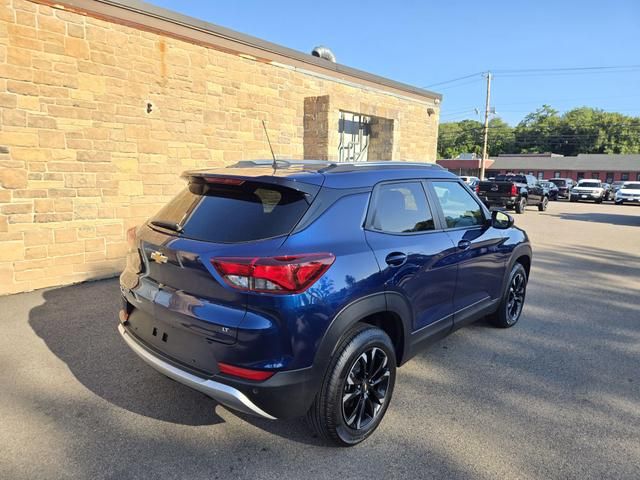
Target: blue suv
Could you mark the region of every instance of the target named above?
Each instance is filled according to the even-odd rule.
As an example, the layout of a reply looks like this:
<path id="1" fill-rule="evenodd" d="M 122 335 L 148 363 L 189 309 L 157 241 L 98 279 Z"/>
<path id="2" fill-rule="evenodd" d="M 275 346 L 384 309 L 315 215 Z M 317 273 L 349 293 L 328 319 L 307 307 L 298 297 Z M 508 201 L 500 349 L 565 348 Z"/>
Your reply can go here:
<path id="1" fill-rule="evenodd" d="M 433 164 L 397 162 L 342 164 L 316 161 L 244 161 L 226 169 L 186 172 L 187 188 L 142 226 L 129 230 L 127 265 L 121 276 L 122 304 L 118 329 L 125 342 L 146 362 L 166 376 L 204 393 L 230 408 L 270 419 L 305 416 L 323 438 L 340 445 L 357 445 L 378 427 L 390 403 L 396 378 L 396 368 L 418 353 L 423 346 L 474 320 L 488 315 L 498 327 L 513 327 L 522 311 L 533 252 L 525 232 L 513 226 L 513 219 L 502 211 L 489 212 L 461 179 Z"/>

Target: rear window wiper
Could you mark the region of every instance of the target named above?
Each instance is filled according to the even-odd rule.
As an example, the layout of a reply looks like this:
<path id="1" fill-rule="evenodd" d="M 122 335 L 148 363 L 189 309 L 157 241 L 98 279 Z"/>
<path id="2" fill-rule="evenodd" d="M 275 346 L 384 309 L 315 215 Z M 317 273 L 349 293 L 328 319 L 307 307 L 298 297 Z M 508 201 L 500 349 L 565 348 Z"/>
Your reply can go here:
<path id="1" fill-rule="evenodd" d="M 183 227 L 177 223 L 164 221 L 160 220 L 154 220 L 150 222 L 150 223 L 155 226 L 163 228 L 174 231 L 178 233 L 182 233 L 183 229 Z"/>

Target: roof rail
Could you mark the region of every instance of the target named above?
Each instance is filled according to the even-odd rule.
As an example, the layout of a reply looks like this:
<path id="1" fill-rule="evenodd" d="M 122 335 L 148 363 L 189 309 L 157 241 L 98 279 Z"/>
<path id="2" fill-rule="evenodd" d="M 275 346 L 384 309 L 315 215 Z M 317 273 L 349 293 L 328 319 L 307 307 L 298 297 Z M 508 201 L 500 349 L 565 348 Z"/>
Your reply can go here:
<path id="1" fill-rule="evenodd" d="M 412 162 L 396 161 L 382 161 L 380 162 L 364 162 L 342 163 L 334 163 L 319 171 L 322 173 L 331 173 L 348 172 L 360 170 L 389 169 L 399 168 L 400 169 L 423 168 L 430 169 L 445 170 L 443 167 L 435 163 Z"/>

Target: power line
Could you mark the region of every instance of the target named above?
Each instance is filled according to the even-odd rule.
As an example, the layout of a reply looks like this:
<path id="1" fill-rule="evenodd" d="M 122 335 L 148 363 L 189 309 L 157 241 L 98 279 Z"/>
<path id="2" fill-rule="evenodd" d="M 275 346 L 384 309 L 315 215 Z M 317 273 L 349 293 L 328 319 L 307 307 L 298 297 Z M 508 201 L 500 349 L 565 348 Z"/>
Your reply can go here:
<path id="1" fill-rule="evenodd" d="M 636 64 L 630 65 L 604 66 L 561 67 L 547 68 L 506 69 L 499 69 L 491 70 L 491 73 L 498 76 L 525 76 L 528 74 L 548 73 L 549 74 L 567 72 L 574 72 L 577 74 L 585 73 L 586 74 L 599 71 L 609 71 L 622 70 L 624 71 L 612 73 L 627 73 L 624 69 L 640 69 L 640 65 Z M 422 88 L 430 88 L 456 82 L 477 76 L 486 75 L 487 72 L 476 72 L 471 74 L 428 85 Z"/>
<path id="2" fill-rule="evenodd" d="M 464 86 L 474 84 L 476 84 L 482 79 L 478 78 L 480 79 L 475 79 L 461 83 L 450 85 L 443 88 L 438 88 L 439 91 L 446 91 L 451 89 L 458 88 Z"/>
<path id="3" fill-rule="evenodd" d="M 566 98 L 548 99 L 532 101 L 516 102 L 496 102 L 503 106 L 522 105 L 540 105 L 554 103 L 583 102 L 592 102 L 606 100 L 619 99 L 636 98 L 640 97 L 640 94 L 633 94 L 629 95 L 622 95 L 602 97 L 582 98 Z"/>
<path id="4" fill-rule="evenodd" d="M 484 72 L 478 72 L 471 74 L 460 77 L 445 81 L 425 86 L 422 88 L 432 88 L 432 87 L 446 84 L 456 82 L 458 81 L 467 79 L 475 76 L 479 76 L 484 74 Z"/>
<path id="5" fill-rule="evenodd" d="M 497 74 L 527 73 L 564 72 L 581 72 L 598 71 L 635 68 L 640 68 L 640 65 L 620 65 L 616 66 L 598 66 L 576 67 L 543 68 L 513 69 L 504 69 L 492 70 L 492 73 Z"/>
<path id="6" fill-rule="evenodd" d="M 520 138 L 532 137 L 533 138 L 540 138 L 541 136 L 545 138 L 558 137 L 572 137 L 570 138 L 595 136 L 610 133 L 610 132 L 599 130 L 594 132 L 558 134 L 554 133 L 545 134 L 542 132 L 528 132 L 526 131 L 516 132 L 515 128 L 507 125 L 493 126 L 490 125 L 486 128 L 490 131 L 497 131 L 504 130 L 512 132 Z M 582 128 L 605 128 L 617 126 L 621 126 L 631 130 L 636 134 L 636 130 L 640 130 L 640 123 L 611 123 L 607 124 L 576 124 L 575 127 Z M 439 132 L 439 137 L 444 138 L 454 138 L 458 136 L 462 136 L 467 134 L 480 133 L 484 130 L 483 126 L 469 128 L 463 128 L 459 131 Z"/>
<path id="7" fill-rule="evenodd" d="M 454 116 L 466 113 L 474 112 L 474 110 L 477 110 L 476 107 L 469 107 L 467 108 L 450 112 L 444 113 L 440 115 L 440 118 L 450 116 Z"/>

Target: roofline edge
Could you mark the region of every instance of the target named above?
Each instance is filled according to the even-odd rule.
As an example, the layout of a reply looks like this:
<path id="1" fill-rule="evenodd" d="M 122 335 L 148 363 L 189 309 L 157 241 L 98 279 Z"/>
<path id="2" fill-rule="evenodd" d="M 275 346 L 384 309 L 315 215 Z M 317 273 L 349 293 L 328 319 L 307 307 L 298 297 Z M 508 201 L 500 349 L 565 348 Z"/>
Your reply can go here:
<path id="1" fill-rule="evenodd" d="M 304 66 L 312 70 L 328 72 L 328 76 L 338 79 L 357 79 L 359 84 L 374 86 L 389 91 L 398 91 L 422 99 L 426 98 L 436 101 L 442 101 L 443 95 L 337 63 L 332 63 L 320 58 L 192 17 L 138 0 L 30 0 L 36 3 L 48 5 L 54 8 L 80 13 L 133 27 L 164 34 L 184 41 L 242 54 L 265 53 L 273 57 L 268 59 L 280 63 L 288 63 L 294 67 Z M 245 50 L 237 50 L 239 44 Z"/>

